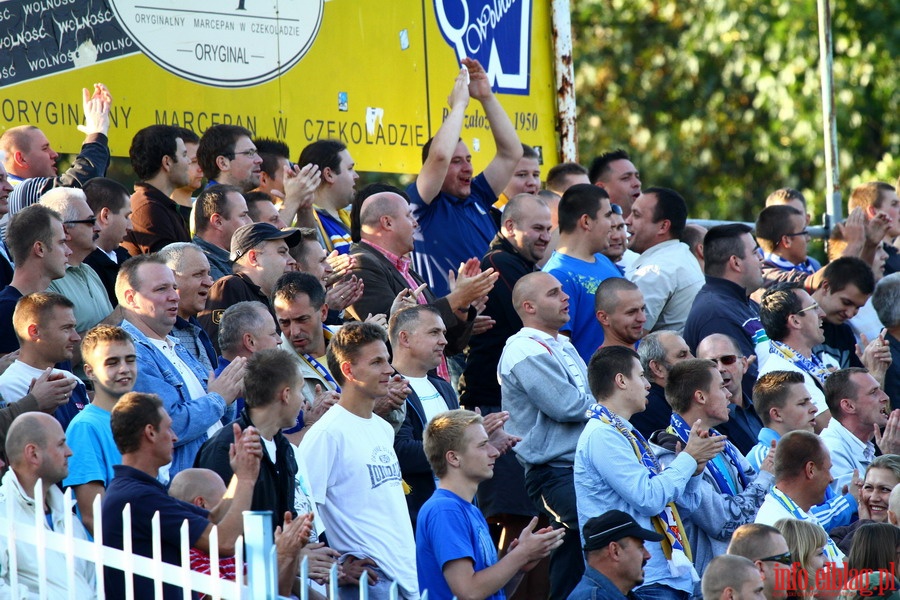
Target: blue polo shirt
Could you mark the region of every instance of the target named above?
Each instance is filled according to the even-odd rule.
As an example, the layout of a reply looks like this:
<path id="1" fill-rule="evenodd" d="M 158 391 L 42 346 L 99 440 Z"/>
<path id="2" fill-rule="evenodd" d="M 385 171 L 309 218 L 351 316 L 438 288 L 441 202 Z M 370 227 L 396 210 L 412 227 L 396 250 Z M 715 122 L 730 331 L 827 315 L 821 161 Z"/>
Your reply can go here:
<path id="1" fill-rule="evenodd" d="M 152 518 L 158 510 L 160 515 L 161 555 L 166 563 L 181 565 L 180 532 L 183 521 L 188 520 L 189 544 L 193 547 L 209 524 L 208 511 L 169 496 L 164 486 L 154 478 L 141 471 L 125 465 L 114 465 L 115 476 L 107 489 L 102 505 L 103 536 L 104 544 L 117 549 L 123 549 L 123 524 L 122 513 L 126 504 L 131 504 L 133 554 L 152 557 Z M 112 598 L 124 598 L 125 583 L 123 571 L 106 567 L 104 571 L 106 596 Z M 134 599 L 139 600 L 154 600 L 154 583 L 149 578 L 134 576 Z M 184 591 L 174 585 L 163 585 L 163 600 L 182 600 Z"/>
<path id="2" fill-rule="evenodd" d="M 436 296 L 443 297 L 450 293 L 447 275 L 449 270 L 457 271 L 460 264 L 473 257 L 482 258 L 486 253 L 498 229 L 491 215 L 492 204 L 498 199 L 482 172 L 472 179 L 470 197 L 461 199 L 441 191 L 430 204 L 426 204 L 419 194 L 415 182 L 406 187 L 420 229 L 415 233 L 414 254 L 415 270 L 425 279 Z"/>

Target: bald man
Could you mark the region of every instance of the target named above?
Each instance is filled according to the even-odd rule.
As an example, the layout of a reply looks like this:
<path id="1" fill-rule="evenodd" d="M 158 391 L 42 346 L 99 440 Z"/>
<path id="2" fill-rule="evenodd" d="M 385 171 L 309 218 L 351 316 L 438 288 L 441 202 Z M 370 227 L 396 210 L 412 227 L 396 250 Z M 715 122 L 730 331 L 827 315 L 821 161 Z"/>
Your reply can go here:
<path id="1" fill-rule="evenodd" d="M 705 571 L 702 580 L 702 588 L 703 600 L 766 600 L 764 581 L 756 565 L 749 559 L 739 555 L 719 555 L 710 562 Z"/>
<path id="2" fill-rule="evenodd" d="M 363 320 L 370 314 L 390 314 L 392 304 L 402 291 L 411 303 L 430 304 L 438 308 L 447 331 L 447 356 L 455 354 L 466 348 L 476 322 L 476 310 L 470 310 L 473 303 L 490 292 L 498 276 L 491 268 L 476 275 L 445 297 L 438 299 L 428 287 L 420 290 L 425 280 L 411 268 L 408 254 L 413 250 L 413 237 L 419 227 L 409 204 L 399 193 L 381 192 L 364 199 L 360 212 L 360 242 L 350 246 L 350 254 L 356 257 L 357 265 L 351 272 L 364 282 L 365 295 L 346 310 L 347 314 L 356 320 Z M 413 290 L 419 291 L 418 297 Z"/>
<path id="3" fill-rule="evenodd" d="M 507 341 L 499 362 L 502 400 L 502 408 L 510 413 L 507 432 L 523 439 L 513 449 L 525 469 L 525 488 L 535 507 L 545 513 L 557 528 L 567 529 L 563 544 L 551 554 L 550 574 L 552 597 L 565 598 L 572 591 L 584 572 L 584 561 L 581 555 L 573 473 L 575 447 L 586 419 L 586 411 L 594 401 L 588 389 L 587 368 L 574 345 L 558 330 L 569 321 L 569 298 L 556 278 L 545 271 L 524 275 L 513 288 L 512 302 L 524 326 Z"/>
<path id="4" fill-rule="evenodd" d="M 40 505 L 46 517 L 42 522 L 46 531 L 67 534 L 77 539 L 88 540 L 88 534 L 78 519 L 71 519 L 71 531 L 67 528 L 63 494 L 57 486 L 68 474 L 68 459 L 72 454 L 61 426 L 53 416 L 39 412 L 30 412 L 18 416 L 11 425 L 6 438 L 6 450 L 10 463 L 10 468 L 3 477 L 0 487 L 0 513 L 5 519 L 11 503 L 14 522 L 19 526 L 35 526 L 35 507 Z M 13 593 L 13 597 L 36 597 L 43 589 L 49 597 L 58 598 L 67 597 L 71 586 L 75 587 L 75 596 L 83 598 L 95 598 L 95 575 L 93 563 L 79 559 L 75 560 L 74 579 L 70 580 L 63 568 L 48 568 L 45 573 L 39 575 L 37 549 L 30 541 L 35 536 L 24 531 L 19 534 L 16 544 L 18 587 Z M 0 546 L 5 550 L 0 556 L 0 590 L 5 589 L 5 597 L 10 597 L 9 555 L 5 536 L 0 535 Z M 62 553 L 45 549 L 45 565 L 66 565 L 66 559 Z M 40 503 L 35 502 L 35 485 L 41 480 L 43 497 Z M 49 547 L 59 547 L 56 540 L 49 539 Z"/>
<path id="5" fill-rule="evenodd" d="M 716 428 L 724 435 L 746 456 L 756 444 L 759 433 L 763 426 L 762 420 L 756 412 L 750 397 L 743 389 L 743 377 L 747 372 L 751 362 L 743 354 L 737 341 L 726 334 L 716 333 L 706 336 L 697 346 L 696 357 L 714 361 L 731 396 L 729 407 L 729 420 Z"/>

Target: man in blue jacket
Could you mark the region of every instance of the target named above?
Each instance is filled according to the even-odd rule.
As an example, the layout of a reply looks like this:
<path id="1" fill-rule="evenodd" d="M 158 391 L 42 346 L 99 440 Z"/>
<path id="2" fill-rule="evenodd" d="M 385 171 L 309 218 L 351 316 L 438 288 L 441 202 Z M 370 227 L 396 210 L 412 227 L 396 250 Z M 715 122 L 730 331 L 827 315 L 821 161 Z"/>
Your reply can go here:
<path id="1" fill-rule="evenodd" d="M 166 412 L 172 419 L 172 430 L 178 438 L 169 472 L 160 474 L 167 481 L 181 470 L 191 467 L 197 453 L 204 441 L 223 425 L 220 421 L 241 391 L 245 359 L 237 358 L 217 377 L 211 379 L 199 362 L 170 334 L 177 318 L 179 297 L 173 271 L 157 255 L 138 255 L 123 263 L 118 275 L 116 287 L 117 298 L 125 316 L 121 325 L 134 339 L 139 372 L 134 387 L 135 391 L 156 394 L 162 399 Z"/>

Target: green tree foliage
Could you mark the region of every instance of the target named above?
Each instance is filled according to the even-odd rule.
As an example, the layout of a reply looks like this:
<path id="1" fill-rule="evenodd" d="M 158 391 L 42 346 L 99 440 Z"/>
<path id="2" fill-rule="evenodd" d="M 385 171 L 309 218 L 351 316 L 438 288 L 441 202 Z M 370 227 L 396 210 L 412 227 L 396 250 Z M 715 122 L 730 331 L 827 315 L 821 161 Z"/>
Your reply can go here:
<path id="1" fill-rule="evenodd" d="M 692 204 L 692 217 L 752 220 L 770 191 L 787 185 L 805 192 L 817 219 L 824 210 L 825 166 L 823 146 L 816 0 L 680 0 L 573 0 L 572 14 L 580 158 L 586 165 L 598 152 L 617 147 L 627 148 L 641 171 L 644 185 L 664 185 L 682 191 Z M 845 202 L 854 185 L 876 178 L 894 183 L 900 173 L 900 96 L 895 86 L 900 78 L 900 2 L 879 0 L 833 0 L 834 80 L 840 160 L 840 186 Z"/>

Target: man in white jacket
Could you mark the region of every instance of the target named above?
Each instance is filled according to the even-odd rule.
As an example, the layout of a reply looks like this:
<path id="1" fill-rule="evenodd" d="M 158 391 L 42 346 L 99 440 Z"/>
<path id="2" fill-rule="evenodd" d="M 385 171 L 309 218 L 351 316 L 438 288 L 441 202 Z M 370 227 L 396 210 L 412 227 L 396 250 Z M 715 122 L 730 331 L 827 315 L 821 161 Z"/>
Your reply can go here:
<path id="1" fill-rule="evenodd" d="M 63 480 L 68 473 L 68 458 L 72 455 L 61 426 L 54 417 L 40 412 L 29 412 L 21 415 L 14 420 L 7 435 L 6 448 L 11 467 L 3 477 L 0 487 L 0 519 L 6 519 L 11 503 L 13 518 L 18 526 L 34 526 L 36 515 L 35 484 L 40 479 L 43 485 L 42 512 L 46 517 L 41 521 L 46 529 L 59 533 L 66 533 L 64 498 L 56 484 Z M 68 590 L 74 586 L 76 598 L 95 598 L 95 573 L 93 563 L 76 558 L 73 581 L 68 579 L 66 568 L 58 568 L 67 561 L 61 553 L 47 549 L 44 559 L 46 568 L 41 582 L 38 571 L 38 557 L 33 534 L 19 530 L 16 551 L 18 583 L 16 590 L 11 590 L 10 558 L 6 539 L 0 538 L 0 596 L 18 599 L 38 597 L 42 586 L 49 598 L 61 598 L 68 595 Z M 77 539 L 87 540 L 88 536 L 79 519 L 71 519 L 71 535 Z"/>

